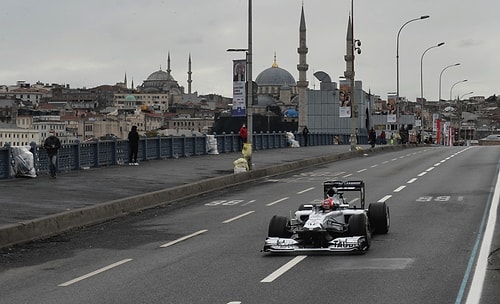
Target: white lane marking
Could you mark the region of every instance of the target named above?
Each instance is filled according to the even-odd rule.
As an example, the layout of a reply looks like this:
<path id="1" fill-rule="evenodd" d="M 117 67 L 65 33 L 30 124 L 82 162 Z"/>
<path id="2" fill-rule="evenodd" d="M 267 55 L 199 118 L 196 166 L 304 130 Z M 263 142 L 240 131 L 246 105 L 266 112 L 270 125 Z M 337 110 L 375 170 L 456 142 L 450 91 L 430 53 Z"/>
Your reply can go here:
<path id="1" fill-rule="evenodd" d="M 437 163 L 433 165 L 436 167 L 438 166 L 442 163 Z"/>
<path id="2" fill-rule="evenodd" d="M 239 301 L 233 301 L 231 302 L 226 303 L 228 304 L 240 304 L 243 302 Z"/>
<path id="3" fill-rule="evenodd" d="M 417 175 L 417 176 L 421 177 L 425 175 L 426 173 L 427 175 L 427 172 L 423 172 Z"/>
<path id="4" fill-rule="evenodd" d="M 315 187 L 310 187 L 310 188 L 297 192 L 297 194 L 303 194 L 304 193 L 315 189 Z"/>
<path id="5" fill-rule="evenodd" d="M 405 188 L 407 187 L 405 186 L 401 186 L 392 191 L 395 192 L 399 192 Z"/>
<path id="6" fill-rule="evenodd" d="M 348 175 L 344 175 L 343 178 L 346 178 L 352 176 L 352 174 L 346 174 Z"/>
<path id="7" fill-rule="evenodd" d="M 380 202 L 384 202 L 388 200 L 388 199 L 392 197 L 392 195 L 387 195 L 385 196 L 379 200 L 377 201 Z"/>
<path id="8" fill-rule="evenodd" d="M 263 283 L 268 283 L 272 282 L 279 277 L 289 270 L 297 264 L 307 257 L 308 256 L 302 255 L 304 256 L 298 256 L 293 259 L 272 273 L 262 280 L 260 281 Z"/>
<path id="9" fill-rule="evenodd" d="M 489 255 L 495 228 L 500 198 L 500 174 L 497 178 L 497 181 L 492 199 L 485 231 L 482 240 L 482 242 L 477 260 L 473 278 L 466 302 L 467 304 L 478 303 L 480 301 L 487 269 Z"/>
<path id="10" fill-rule="evenodd" d="M 87 274 L 74 279 L 58 285 L 60 287 L 66 287 L 78 282 L 96 275 L 116 267 L 128 262 L 132 261 L 132 259 L 125 259 L 118 262 L 109 265 L 94 271 Z"/>
<path id="11" fill-rule="evenodd" d="M 289 199 L 289 197 L 285 197 L 283 198 L 278 200 L 270 203 L 266 204 L 266 206 L 271 206 L 283 201 Z"/>
<path id="12" fill-rule="evenodd" d="M 240 215 L 229 219 L 222 222 L 222 223 L 226 224 L 224 223 L 229 223 L 236 220 L 246 216 L 252 213 L 254 213 L 254 211 L 251 211 L 244 213 Z"/>
<path id="13" fill-rule="evenodd" d="M 435 169 L 435 167 L 431 167 L 427 169 L 426 172 L 429 172 Z"/>
<path id="14" fill-rule="evenodd" d="M 464 199 L 464 197 L 462 196 L 458 196 L 457 200 L 458 202 L 462 202 Z"/>
<path id="15" fill-rule="evenodd" d="M 417 178 L 413 178 L 408 181 L 406 182 L 409 184 L 410 184 L 418 180 Z"/>
<path id="16" fill-rule="evenodd" d="M 364 169 L 358 170 L 357 173 L 360 173 L 366 171 L 367 169 L 366 168 Z"/>
<path id="17" fill-rule="evenodd" d="M 372 165 L 371 168 L 374 168 L 378 166 L 378 164 L 374 164 L 376 165 Z"/>
<path id="18" fill-rule="evenodd" d="M 248 201 L 248 202 L 241 205 L 241 206 L 245 206 L 253 203 L 257 200 L 252 200 Z"/>
<path id="19" fill-rule="evenodd" d="M 396 161 L 397 159 L 398 158 L 395 158 L 391 159 L 391 161 Z"/>
<path id="20" fill-rule="evenodd" d="M 203 229 L 205 230 L 200 230 L 196 232 L 189 235 L 185 236 L 173 241 L 167 243 L 160 246 L 162 248 L 168 247 L 183 241 L 193 237 L 204 233 L 208 231 L 209 230 Z"/>
<path id="21" fill-rule="evenodd" d="M 382 164 L 386 164 L 390 161 L 383 161 Z"/>

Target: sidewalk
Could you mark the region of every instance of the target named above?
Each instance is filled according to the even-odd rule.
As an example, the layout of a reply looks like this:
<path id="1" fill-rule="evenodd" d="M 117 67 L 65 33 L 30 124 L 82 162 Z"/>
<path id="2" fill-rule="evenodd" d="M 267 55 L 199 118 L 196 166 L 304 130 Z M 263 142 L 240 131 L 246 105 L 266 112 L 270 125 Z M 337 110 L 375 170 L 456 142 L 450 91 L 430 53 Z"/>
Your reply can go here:
<path id="1" fill-rule="evenodd" d="M 177 200 L 276 174 L 297 170 L 304 167 L 362 155 L 365 151 L 349 152 L 350 145 L 329 145 L 252 151 L 253 171 L 234 174 L 233 161 L 241 157 L 241 153 L 196 156 L 185 158 L 158 160 L 144 162 L 137 166 L 124 165 L 77 171 L 59 174 L 57 179 L 51 179 L 47 176 L 40 176 L 36 178 L 22 178 L 0 181 L 0 248 L 53 235 L 71 229 L 104 221 L 133 212 L 167 203 L 173 203 Z M 401 146 L 385 146 L 374 149 L 378 151 L 401 149 Z M 363 150 L 368 150 L 369 146 L 363 146 Z"/>

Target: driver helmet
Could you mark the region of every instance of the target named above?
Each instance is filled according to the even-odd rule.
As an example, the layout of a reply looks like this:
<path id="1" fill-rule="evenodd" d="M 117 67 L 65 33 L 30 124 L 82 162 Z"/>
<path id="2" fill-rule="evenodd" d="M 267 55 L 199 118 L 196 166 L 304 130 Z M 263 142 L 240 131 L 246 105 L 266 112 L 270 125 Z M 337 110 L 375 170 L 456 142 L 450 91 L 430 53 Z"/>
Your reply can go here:
<path id="1" fill-rule="evenodd" d="M 332 197 L 328 197 L 322 201 L 322 208 L 325 210 L 334 210 L 335 208 L 335 206 L 334 201 Z"/>

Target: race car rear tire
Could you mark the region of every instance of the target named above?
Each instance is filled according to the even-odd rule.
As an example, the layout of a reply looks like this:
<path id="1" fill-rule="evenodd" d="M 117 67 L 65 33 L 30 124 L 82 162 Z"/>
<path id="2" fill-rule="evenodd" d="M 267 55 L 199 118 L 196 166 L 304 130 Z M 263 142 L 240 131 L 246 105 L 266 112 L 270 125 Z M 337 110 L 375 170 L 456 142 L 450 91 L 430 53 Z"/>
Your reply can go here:
<path id="1" fill-rule="evenodd" d="M 368 228 L 367 218 L 365 214 L 353 214 L 349 219 L 349 228 L 348 232 L 350 236 L 364 236 L 366 240 L 367 244 L 367 248 L 370 248 L 371 238 L 370 232 Z"/>
<path id="2" fill-rule="evenodd" d="M 288 229 L 288 221 L 287 217 L 275 215 L 271 219 L 269 224 L 268 235 L 270 237 L 290 238 L 291 234 Z"/>
<path id="3" fill-rule="evenodd" d="M 369 205 L 368 211 L 368 215 L 371 227 L 375 233 L 380 234 L 387 234 L 389 230 L 390 224 L 390 219 L 389 208 L 385 202 L 376 202 Z"/>

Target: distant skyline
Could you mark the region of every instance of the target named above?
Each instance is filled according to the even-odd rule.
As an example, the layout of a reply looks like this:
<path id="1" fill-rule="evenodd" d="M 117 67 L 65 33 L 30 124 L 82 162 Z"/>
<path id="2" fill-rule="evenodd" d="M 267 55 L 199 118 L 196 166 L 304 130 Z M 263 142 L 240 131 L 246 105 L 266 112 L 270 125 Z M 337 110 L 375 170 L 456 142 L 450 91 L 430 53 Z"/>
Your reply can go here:
<path id="1" fill-rule="evenodd" d="M 69 84 L 72 88 L 91 87 L 122 82 L 127 74 L 128 85 L 139 85 L 152 73 L 160 69 L 167 70 L 167 56 L 170 51 L 172 76 L 187 90 L 188 56 L 192 57 L 192 91 L 201 94 L 215 93 L 228 97 L 232 97 L 232 59 L 245 59 L 245 53 L 226 52 L 227 48 L 247 48 L 248 0 L 224 0 L 210 1 L 188 0 L 131 0 L 79 1 L 3 0 L 0 15 L 0 85 L 13 85 L 18 81 Z M 420 81 L 421 57 L 426 49 L 441 42 L 446 42 L 443 46 L 429 50 L 423 59 L 424 98 L 437 101 L 439 93 L 439 76 L 444 67 L 457 63 L 461 65 L 446 69 L 442 77 L 441 98 L 448 100 L 453 83 L 468 79 L 454 87 L 452 98 L 499 94 L 500 44 L 497 38 L 500 28 L 498 17 L 500 2 L 493 0 L 478 0 L 473 3 L 449 0 L 432 1 L 428 0 L 354 0 L 354 26 L 355 38 L 361 40 L 362 54 L 356 55 L 355 64 L 356 80 L 363 81 L 363 89 L 386 99 L 388 92 L 396 92 L 396 52 L 397 32 L 406 21 L 428 14 L 431 18 L 408 23 L 401 32 L 399 52 L 400 72 L 400 95 L 414 102 L 420 95 Z M 345 70 L 346 32 L 351 5 L 349 0 L 253 0 L 253 78 L 272 65 L 276 53 L 278 66 L 290 72 L 298 81 L 298 53 L 300 11 L 303 3 L 306 21 L 309 70 L 307 74 L 310 88 L 320 88 L 312 73 L 324 70 L 336 83 Z"/>

